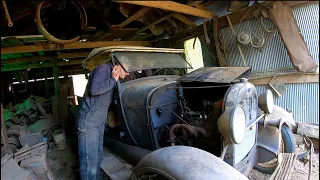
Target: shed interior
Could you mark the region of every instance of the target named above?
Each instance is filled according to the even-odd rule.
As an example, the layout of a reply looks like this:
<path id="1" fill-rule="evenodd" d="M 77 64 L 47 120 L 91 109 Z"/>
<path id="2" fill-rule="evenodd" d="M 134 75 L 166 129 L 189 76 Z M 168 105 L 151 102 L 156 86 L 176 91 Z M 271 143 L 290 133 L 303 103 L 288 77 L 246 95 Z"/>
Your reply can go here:
<path id="1" fill-rule="evenodd" d="M 249 20 L 257 18 L 263 9 L 269 7 L 274 1 L 255 2 L 245 1 L 229 1 L 227 7 L 218 11 L 227 11 L 227 15 L 219 16 L 217 12 L 213 11 L 216 1 L 189 1 L 185 0 L 163 1 L 96 1 L 92 0 L 86 1 L 23 1 L 11 0 L 2 2 L 1 11 L 1 102 L 3 106 L 2 110 L 7 130 L 12 130 L 8 135 L 10 146 L 14 152 L 23 147 L 18 137 L 26 136 L 34 133 L 40 133 L 49 143 L 49 152 L 58 152 L 54 155 L 49 153 L 51 168 L 55 177 L 65 168 L 66 170 L 58 177 L 64 179 L 77 179 L 74 175 L 78 173 L 77 159 L 71 156 L 70 151 L 60 151 L 55 147 L 51 133 L 56 125 L 58 129 L 63 129 L 69 137 L 76 137 L 76 129 L 74 120 L 76 109 L 76 101 L 72 79 L 72 75 L 87 74 L 100 62 L 90 62 L 86 68 L 82 67 L 83 61 L 94 48 L 113 46 L 143 46 L 163 48 L 184 48 L 184 41 L 197 37 L 201 43 L 204 66 L 229 66 L 226 45 L 218 30 Z M 317 2 L 295 1 L 289 1 L 291 8 Z M 67 140 L 68 149 L 76 152 L 76 140 L 71 138 Z M 1 157 L 5 157 L 5 143 L 1 138 Z M 68 164 L 65 154 L 69 154 L 72 162 Z M 19 135 L 12 134 L 13 130 L 17 131 Z M 265 83 L 256 79 L 256 83 Z M 42 121 L 53 121 L 46 124 Z M 58 126 L 62 123 L 63 127 Z"/>

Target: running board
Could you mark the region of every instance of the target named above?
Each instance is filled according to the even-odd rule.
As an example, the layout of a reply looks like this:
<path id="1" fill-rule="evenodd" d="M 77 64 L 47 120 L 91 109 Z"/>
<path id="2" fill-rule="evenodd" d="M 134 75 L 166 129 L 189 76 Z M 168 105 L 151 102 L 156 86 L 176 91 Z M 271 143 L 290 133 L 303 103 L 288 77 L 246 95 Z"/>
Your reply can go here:
<path id="1" fill-rule="evenodd" d="M 101 165 L 102 170 L 113 180 L 129 180 L 132 173 L 132 166 L 129 164 L 128 164 L 123 160 L 114 154 L 106 148 L 104 148 L 104 158 Z"/>

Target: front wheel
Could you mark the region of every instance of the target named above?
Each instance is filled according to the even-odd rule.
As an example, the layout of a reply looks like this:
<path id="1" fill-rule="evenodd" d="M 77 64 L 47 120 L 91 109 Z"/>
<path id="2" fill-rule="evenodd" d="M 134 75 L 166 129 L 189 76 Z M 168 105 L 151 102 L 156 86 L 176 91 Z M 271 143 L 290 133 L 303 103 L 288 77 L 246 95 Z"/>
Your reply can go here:
<path id="1" fill-rule="evenodd" d="M 279 153 L 293 153 L 295 150 L 295 141 L 294 136 L 291 130 L 287 125 L 283 124 L 281 127 L 281 134 L 282 136 L 281 143 L 279 151 Z M 274 159 L 268 162 L 262 163 L 258 163 L 253 167 L 257 170 L 263 173 L 268 174 L 272 174 L 275 170 L 278 164 L 278 162 L 277 158 Z"/>

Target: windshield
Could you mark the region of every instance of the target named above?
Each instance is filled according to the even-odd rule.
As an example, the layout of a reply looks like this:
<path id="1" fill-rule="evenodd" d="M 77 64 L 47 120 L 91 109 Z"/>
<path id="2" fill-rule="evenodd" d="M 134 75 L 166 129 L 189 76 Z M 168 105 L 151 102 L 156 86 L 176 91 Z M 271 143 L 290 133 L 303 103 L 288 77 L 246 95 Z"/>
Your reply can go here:
<path id="1" fill-rule="evenodd" d="M 125 70 L 126 72 L 130 72 L 144 70 L 149 69 L 170 68 L 192 68 L 190 64 L 186 62 L 182 55 L 184 54 L 172 53 L 150 52 L 115 52 L 112 54 L 114 54 L 116 58 Z"/>

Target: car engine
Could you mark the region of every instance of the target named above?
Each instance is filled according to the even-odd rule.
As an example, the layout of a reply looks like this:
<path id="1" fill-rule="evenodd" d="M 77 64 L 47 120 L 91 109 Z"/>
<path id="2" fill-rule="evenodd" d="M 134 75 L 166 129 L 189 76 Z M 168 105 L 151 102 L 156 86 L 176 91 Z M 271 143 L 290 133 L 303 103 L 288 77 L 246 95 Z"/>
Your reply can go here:
<path id="1" fill-rule="evenodd" d="M 219 95 L 219 101 L 215 98 L 206 97 L 207 99 L 199 97 L 200 98 L 194 98 L 194 96 L 184 95 L 184 91 L 182 87 L 177 89 L 178 103 L 177 113 L 172 111 L 170 112 L 176 116 L 176 120 L 171 124 L 161 130 L 159 134 L 159 139 L 162 140 L 161 146 L 169 146 L 180 145 L 191 146 L 196 147 L 217 155 L 221 154 L 221 138 L 216 123 L 218 119 L 222 112 L 223 96 Z M 225 93 L 226 88 L 222 89 Z M 192 94 L 194 92 L 188 91 Z M 185 99 L 189 96 L 188 100 Z"/>

